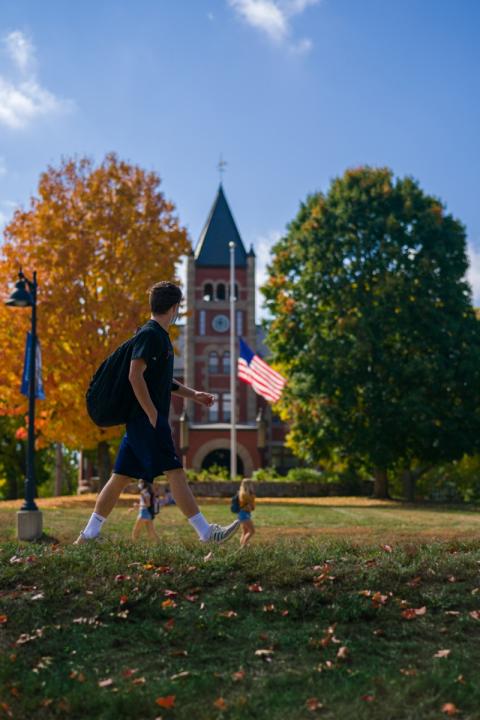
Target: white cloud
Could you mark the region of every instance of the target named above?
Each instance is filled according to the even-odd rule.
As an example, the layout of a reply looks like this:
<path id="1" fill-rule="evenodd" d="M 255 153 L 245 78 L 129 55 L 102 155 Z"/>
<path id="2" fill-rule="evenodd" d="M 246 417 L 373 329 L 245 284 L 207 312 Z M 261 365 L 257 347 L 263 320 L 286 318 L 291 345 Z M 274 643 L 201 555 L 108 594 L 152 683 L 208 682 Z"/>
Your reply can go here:
<path id="1" fill-rule="evenodd" d="M 4 40 L 7 52 L 14 63 L 22 73 L 27 73 L 33 66 L 35 62 L 35 53 L 33 45 L 29 39 L 20 31 L 13 31 L 6 36 Z"/>
<path id="2" fill-rule="evenodd" d="M 480 247 L 475 247 L 472 243 L 468 243 L 468 254 L 470 265 L 467 274 L 467 279 L 472 288 L 474 306 L 480 306 Z"/>
<path id="3" fill-rule="evenodd" d="M 262 294 L 259 289 L 266 281 L 268 276 L 267 267 L 271 260 L 271 248 L 282 236 L 281 232 L 274 230 L 264 235 L 258 237 L 254 244 L 254 248 L 256 256 L 256 276 L 255 280 L 256 294 L 256 317 L 257 323 L 261 319 L 266 317 L 267 313 L 262 307 L 264 299 Z"/>
<path id="4" fill-rule="evenodd" d="M 290 41 L 291 31 L 291 18 L 302 13 L 310 6 L 317 4 L 320 0 L 227 0 L 240 18 L 256 29 L 263 32 L 274 42 L 280 45 L 287 45 L 294 54 L 306 54 L 313 46 L 312 40 L 306 38 L 297 42 Z"/>
<path id="5" fill-rule="evenodd" d="M 66 111 L 72 109 L 72 102 L 58 98 L 51 92 L 42 86 L 37 79 L 35 69 L 35 53 L 33 45 L 20 31 L 15 31 L 4 37 L 4 43 L 8 57 L 15 68 L 20 74 L 20 78 L 13 79 L 0 73 L 0 123 L 14 129 L 25 127 L 38 117 Z"/>

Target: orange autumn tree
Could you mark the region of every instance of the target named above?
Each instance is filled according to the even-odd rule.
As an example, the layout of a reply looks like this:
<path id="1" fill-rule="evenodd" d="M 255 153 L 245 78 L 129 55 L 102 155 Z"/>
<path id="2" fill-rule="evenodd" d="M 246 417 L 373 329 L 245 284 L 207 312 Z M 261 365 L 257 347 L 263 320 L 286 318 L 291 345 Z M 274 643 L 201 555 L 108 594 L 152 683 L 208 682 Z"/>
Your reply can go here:
<path id="1" fill-rule="evenodd" d="M 37 435 L 40 443 L 60 442 L 72 448 L 92 448 L 120 435 L 121 428 L 100 430 L 87 417 L 84 395 L 92 375 L 102 360 L 149 317 L 147 291 L 154 282 L 175 278 L 177 262 L 190 248 L 186 232 L 177 219 L 174 205 L 163 196 L 158 175 L 123 161 L 110 153 L 98 167 L 90 159 L 64 160 L 58 168 L 50 167 L 40 177 L 37 196 L 32 198 L 28 210 L 17 210 L 6 229 L 0 259 L 0 282 L 6 293 L 10 290 L 20 265 L 28 277 L 35 268 L 38 276 L 38 335 L 41 343 L 46 400 L 37 403 Z M 2 301 L 0 308 L 0 343 L 2 347 L 2 362 L 0 366 L 0 415 L 25 415 L 27 406 L 26 400 L 19 392 L 25 337 L 30 321 L 30 311 L 6 307 Z"/>

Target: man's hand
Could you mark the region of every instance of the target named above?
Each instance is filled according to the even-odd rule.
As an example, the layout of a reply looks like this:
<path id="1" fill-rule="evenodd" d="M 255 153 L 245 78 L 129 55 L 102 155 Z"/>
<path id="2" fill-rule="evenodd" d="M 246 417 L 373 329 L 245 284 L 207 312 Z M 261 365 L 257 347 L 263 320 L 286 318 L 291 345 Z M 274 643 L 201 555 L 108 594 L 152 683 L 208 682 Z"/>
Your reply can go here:
<path id="1" fill-rule="evenodd" d="M 215 396 L 209 393 L 196 391 L 193 400 L 198 403 L 207 407 L 210 407 L 215 403 Z"/>

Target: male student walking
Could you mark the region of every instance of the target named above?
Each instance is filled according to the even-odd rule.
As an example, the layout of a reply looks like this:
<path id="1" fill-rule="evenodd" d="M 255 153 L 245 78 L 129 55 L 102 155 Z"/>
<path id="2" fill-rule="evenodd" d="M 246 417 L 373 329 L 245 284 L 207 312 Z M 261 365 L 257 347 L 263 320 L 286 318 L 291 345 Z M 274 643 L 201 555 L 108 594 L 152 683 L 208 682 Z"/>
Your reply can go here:
<path id="1" fill-rule="evenodd" d="M 98 496 L 94 511 L 86 526 L 75 542 L 82 544 L 98 537 L 106 519 L 113 509 L 123 489 L 135 479 L 141 478 L 150 483 L 157 475 L 165 474 L 177 505 L 198 535 L 200 541 L 221 543 L 229 539 L 238 528 L 240 522 L 236 521 L 225 527 L 209 523 L 200 511 L 188 484 L 185 472 L 175 450 L 168 418 L 172 392 L 207 407 L 213 404 L 215 398 L 211 394 L 189 388 L 173 380 L 174 353 L 168 332 L 169 325 L 176 321 L 182 296 L 180 288 L 171 282 L 159 282 L 152 287 L 149 294 L 151 318 L 141 329 L 133 343 L 129 375 L 135 398 L 134 405 L 116 459 L 113 474 Z"/>

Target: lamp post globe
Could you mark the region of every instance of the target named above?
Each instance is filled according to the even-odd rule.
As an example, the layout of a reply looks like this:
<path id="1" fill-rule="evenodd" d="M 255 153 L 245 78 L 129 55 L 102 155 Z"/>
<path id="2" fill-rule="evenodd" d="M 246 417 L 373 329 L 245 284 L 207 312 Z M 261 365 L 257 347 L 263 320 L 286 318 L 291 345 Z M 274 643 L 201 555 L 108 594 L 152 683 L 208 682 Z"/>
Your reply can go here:
<path id="1" fill-rule="evenodd" d="M 28 370 L 28 434 L 27 457 L 27 470 L 25 482 L 25 500 L 20 510 L 17 514 L 17 535 L 20 540 L 36 540 L 42 535 L 42 515 L 35 502 L 36 489 L 35 474 L 35 405 L 36 383 L 36 350 L 37 346 L 36 321 L 37 279 L 35 271 L 33 275 L 33 280 L 28 280 L 20 269 L 15 287 L 5 305 L 12 307 L 32 307 L 30 354 Z"/>

